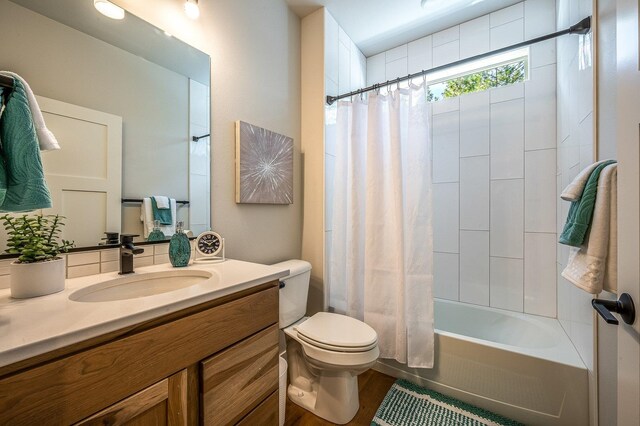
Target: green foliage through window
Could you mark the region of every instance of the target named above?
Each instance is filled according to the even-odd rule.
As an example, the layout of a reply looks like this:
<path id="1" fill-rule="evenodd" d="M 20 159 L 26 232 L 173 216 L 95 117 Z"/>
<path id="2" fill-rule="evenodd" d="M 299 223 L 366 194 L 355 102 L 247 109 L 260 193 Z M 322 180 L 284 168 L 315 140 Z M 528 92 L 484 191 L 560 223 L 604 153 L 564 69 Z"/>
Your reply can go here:
<path id="1" fill-rule="evenodd" d="M 428 101 L 432 102 L 448 98 L 459 96 L 466 93 L 470 93 L 508 85 L 524 81 L 526 76 L 526 65 L 525 60 L 516 62 L 485 70 L 466 75 L 429 86 L 428 95 Z"/>

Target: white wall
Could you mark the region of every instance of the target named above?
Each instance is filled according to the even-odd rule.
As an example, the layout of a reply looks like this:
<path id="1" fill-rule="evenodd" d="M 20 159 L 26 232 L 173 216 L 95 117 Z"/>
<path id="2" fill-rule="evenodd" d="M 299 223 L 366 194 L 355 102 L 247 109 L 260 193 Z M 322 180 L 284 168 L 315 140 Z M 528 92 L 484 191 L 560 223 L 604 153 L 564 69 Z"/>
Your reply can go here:
<path id="1" fill-rule="evenodd" d="M 436 297 L 552 317 L 556 317 L 556 265 L 555 261 L 556 231 L 555 165 L 556 161 L 556 65 L 555 40 L 530 47 L 530 79 L 524 83 L 444 100 L 432 104 L 434 208 L 434 287 Z M 528 0 L 367 58 L 367 85 L 374 84 L 513 44 L 555 31 L 555 0 Z"/>
<path id="2" fill-rule="evenodd" d="M 117 4 L 210 55 L 212 68 L 211 109 L 211 150 L 212 154 L 211 185 L 211 224 L 225 239 L 228 257 L 265 263 L 300 257 L 302 220 L 302 169 L 300 151 L 301 134 L 300 129 L 300 19 L 289 10 L 284 0 L 258 2 L 246 0 L 221 0 L 200 2 L 201 17 L 194 21 L 185 17 L 183 10 L 183 2 L 174 0 L 156 0 L 152 2 L 141 2 L 137 0 L 114 0 Z M 294 165 L 294 205 L 277 206 L 265 205 L 239 205 L 235 203 L 235 178 L 234 169 L 235 139 L 234 122 L 239 119 L 258 125 L 293 138 L 295 146 Z"/>

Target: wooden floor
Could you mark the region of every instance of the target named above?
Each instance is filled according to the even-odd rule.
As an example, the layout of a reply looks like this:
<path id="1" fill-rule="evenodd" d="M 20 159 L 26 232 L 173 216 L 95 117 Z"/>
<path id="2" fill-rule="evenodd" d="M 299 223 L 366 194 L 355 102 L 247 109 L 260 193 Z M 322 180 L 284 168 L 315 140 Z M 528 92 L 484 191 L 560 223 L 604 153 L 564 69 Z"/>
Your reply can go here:
<path id="1" fill-rule="evenodd" d="M 396 379 L 373 370 L 369 370 L 358 377 L 360 405 L 359 410 L 355 417 L 348 425 L 369 425 L 382 401 L 390 388 Z M 325 426 L 334 424 L 317 417 L 287 399 L 285 422 L 285 426 Z"/>

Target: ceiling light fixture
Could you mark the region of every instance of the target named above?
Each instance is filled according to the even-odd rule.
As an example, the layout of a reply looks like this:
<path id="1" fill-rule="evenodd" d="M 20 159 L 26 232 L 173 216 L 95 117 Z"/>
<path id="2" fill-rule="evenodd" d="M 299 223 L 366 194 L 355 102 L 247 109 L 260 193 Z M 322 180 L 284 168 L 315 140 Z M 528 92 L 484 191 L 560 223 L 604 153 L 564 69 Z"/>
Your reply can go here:
<path id="1" fill-rule="evenodd" d="M 198 18 L 200 14 L 198 3 L 198 0 L 186 0 L 185 4 L 184 5 L 185 13 L 190 19 L 194 19 L 194 20 Z"/>
<path id="2" fill-rule="evenodd" d="M 94 7 L 102 14 L 112 19 L 120 20 L 124 19 L 125 15 L 125 11 L 120 7 L 114 4 L 107 0 L 94 0 Z"/>

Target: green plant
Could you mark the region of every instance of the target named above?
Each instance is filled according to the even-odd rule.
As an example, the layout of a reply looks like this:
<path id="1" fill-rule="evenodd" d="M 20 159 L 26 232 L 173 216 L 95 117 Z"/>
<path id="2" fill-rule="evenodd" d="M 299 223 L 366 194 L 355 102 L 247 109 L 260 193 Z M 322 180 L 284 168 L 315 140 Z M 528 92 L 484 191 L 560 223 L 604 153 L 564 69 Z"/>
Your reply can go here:
<path id="1" fill-rule="evenodd" d="M 66 252 L 73 247 L 74 243 L 70 241 L 59 239 L 59 235 L 64 224 L 61 220 L 65 217 L 58 215 L 47 215 L 49 216 L 37 215 L 31 217 L 27 215 L 19 216 L 11 216 L 6 214 L 0 218 L 3 222 L 3 226 L 9 235 L 6 252 L 10 254 L 19 254 L 18 263 L 28 263 L 41 262 L 55 259 L 62 252 Z"/>

